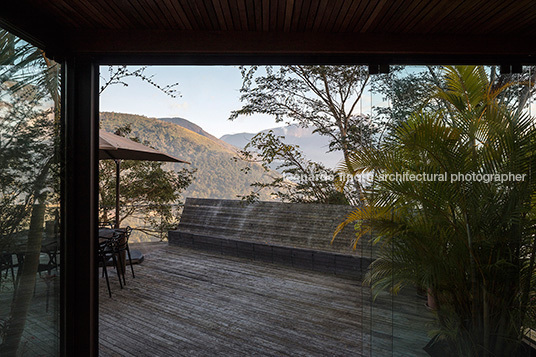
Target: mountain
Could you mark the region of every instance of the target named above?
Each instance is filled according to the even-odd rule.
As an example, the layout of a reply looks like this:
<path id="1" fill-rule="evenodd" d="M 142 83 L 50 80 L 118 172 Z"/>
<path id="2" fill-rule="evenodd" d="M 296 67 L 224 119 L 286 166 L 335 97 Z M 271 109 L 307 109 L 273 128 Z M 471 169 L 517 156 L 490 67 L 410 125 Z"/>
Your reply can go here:
<path id="1" fill-rule="evenodd" d="M 230 150 L 237 150 L 233 145 L 219 139 L 211 134 L 207 132 L 199 126 L 191 122 L 186 119 L 178 117 L 173 117 L 171 118 L 158 118 L 159 120 L 175 124 L 187 129 L 200 135 L 205 137 L 226 148 Z"/>
<path id="2" fill-rule="evenodd" d="M 250 182 L 267 180 L 265 170 L 259 164 L 250 164 L 251 170 L 246 174 L 240 170 L 249 164 L 234 160 L 236 149 L 230 145 L 205 132 L 202 128 L 181 118 L 170 118 L 164 120 L 131 114 L 108 112 L 101 112 L 100 116 L 102 129 L 112 132 L 118 127 L 130 124 L 132 129 L 132 135 L 137 137 L 143 141 L 147 141 L 155 148 L 178 158 L 183 159 L 192 163 L 191 167 L 197 169 L 194 181 L 186 191 L 184 197 L 237 199 L 237 195 L 245 195 L 251 192 Z M 190 165 L 182 164 L 167 164 L 171 168 L 179 170 Z M 268 200 L 269 196 L 265 194 L 261 199 Z M 192 130 L 185 127 L 189 126 Z"/>
<path id="3" fill-rule="evenodd" d="M 294 125 L 264 130 L 260 132 L 265 133 L 271 130 L 277 136 L 285 136 L 284 142 L 287 144 L 298 145 L 300 150 L 303 152 L 306 158 L 312 161 L 319 162 L 330 168 L 335 168 L 342 157 L 342 152 L 334 152 L 326 153 L 329 147 L 329 141 L 328 137 L 313 133 L 313 128 L 305 128 Z M 219 139 L 242 149 L 256 133 L 239 133 L 235 134 L 225 135 Z"/>

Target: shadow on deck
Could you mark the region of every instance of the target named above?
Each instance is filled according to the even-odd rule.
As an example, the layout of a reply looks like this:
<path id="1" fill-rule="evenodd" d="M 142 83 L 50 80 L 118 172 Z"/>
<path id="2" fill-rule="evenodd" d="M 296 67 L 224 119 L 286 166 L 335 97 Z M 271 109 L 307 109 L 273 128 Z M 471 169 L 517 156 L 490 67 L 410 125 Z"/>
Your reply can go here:
<path id="1" fill-rule="evenodd" d="M 424 308 L 424 301 L 415 295 L 399 296 L 393 299 L 386 295 L 372 303 L 369 289 L 362 286 L 360 282 L 328 274 L 291 268 L 274 264 L 169 246 L 165 242 L 137 246 L 146 256 L 143 264 L 135 266 L 136 278 L 127 275 L 127 286 L 120 291 L 116 277 L 111 275 L 113 298 L 109 299 L 103 278 L 100 283 L 100 356 L 287 356 L 427 356 L 422 349 L 429 340 L 426 334 L 427 325 L 431 320 L 431 314 Z"/>

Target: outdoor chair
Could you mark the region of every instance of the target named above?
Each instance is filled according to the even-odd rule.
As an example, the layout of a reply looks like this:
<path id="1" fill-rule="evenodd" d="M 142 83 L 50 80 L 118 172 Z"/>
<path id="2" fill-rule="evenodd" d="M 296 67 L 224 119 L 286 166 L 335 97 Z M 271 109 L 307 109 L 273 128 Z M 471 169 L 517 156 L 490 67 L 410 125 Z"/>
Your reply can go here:
<path id="1" fill-rule="evenodd" d="M 49 297 L 50 287 L 54 279 L 56 279 L 59 265 L 58 263 L 59 247 L 59 242 L 56 240 L 52 240 L 48 239 L 42 242 L 40 253 L 40 261 L 38 265 L 38 273 L 40 278 L 45 282 L 46 286 L 46 307 L 45 311 L 48 312 L 49 304 Z M 41 257 L 46 258 L 46 263 L 41 263 Z M 34 297 L 36 290 L 37 282 L 36 280 L 34 288 Z M 46 274 L 41 274 L 46 271 Z"/>
<path id="2" fill-rule="evenodd" d="M 109 229 L 113 229 L 113 224 L 110 222 L 99 222 L 98 228 L 100 229 L 103 228 Z"/>
<path id="3" fill-rule="evenodd" d="M 1 253 L 0 256 L 0 284 L 2 280 L 2 275 L 5 269 L 5 274 L 4 279 L 7 279 L 9 272 L 10 271 L 11 271 L 12 281 L 15 286 L 15 278 L 14 269 L 15 265 L 13 262 L 13 254 L 9 253 Z"/>
<path id="4" fill-rule="evenodd" d="M 44 255 L 46 255 L 48 259 L 47 263 L 39 263 L 38 272 L 40 276 L 42 271 L 47 271 L 49 275 L 52 275 L 52 270 L 57 270 L 59 265 L 58 262 L 57 257 L 59 250 L 59 243 L 55 240 L 48 241 L 43 241 L 40 252 Z"/>
<path id="5" fill-rule="evenodd" d="M 135 277 L 134 270 L 132 262 L 131 255 L 128 242 L 130 236 L 132 232 L 132 228 L 129 226 L 127 226 L 122 233 L 118 233 L 124 235 L 123 239 L 120 239 L 119 243 L 116 248 L 117 249 L 116 253 L 117 253 L 121 262 L 121 272 L 123 275 L 123 283 L 126 284 L 125 277 L 125 272 L 126 260 L 124 265 L 122 261 L 123 257 L 122 252 L 126 252 L 128 257 L 128 261 L 131 268 L 131 272 L 134 279 Z"/>
<path id="6" fill-rule="evenodd" d="M 115 232 L 111 237 L 103 238 L 99 236 L 98 259 L 100 264 L 103 270 L 102 274 L 106 279 L 107 289 L 111 298 L 112 296 L 107 269 L 108 262 L 112 259 L 119 281 L 120 287 L 123 288 L 120 270 L 122 270 L 121 265 L 120 258 L 117 254 L 117 247 L 121 238 L 121 234 Z"/>

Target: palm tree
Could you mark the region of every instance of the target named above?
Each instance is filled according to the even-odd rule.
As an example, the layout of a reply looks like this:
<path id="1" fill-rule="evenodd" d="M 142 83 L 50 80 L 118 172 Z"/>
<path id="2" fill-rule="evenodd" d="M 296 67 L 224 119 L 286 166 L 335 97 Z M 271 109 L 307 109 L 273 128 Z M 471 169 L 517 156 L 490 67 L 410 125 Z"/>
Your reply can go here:
<path id="1" fill-rule="evenodd" d="M 7 110 L 3 112 L 0 133 L 4 140 L 0 143 L 2 168 L 0 176 L 2 187 L 1 211 L 2 215 L 2 239 L 6 240 L 23 227 L 28 227 L 28 237 L 25 258 L 18 283 L 13 294 L 10 315 L 2 329 L 3 340 L 0 346 L 0 353 L 12 355 L 18 350 L 32 298 L 39 262 L 45 216 L 46 204 L 51 192 L 45 188 L 58 186 L 59 155 L 53 152 L 58 148 L 53 141 L 59 138 L 60 79 L 59 74 L 60 66 L 48 59 L 43 51 L 23 41 L 4 30 L 0 30 L 0 102 Z M 46 101 L 52 101 L 54 105 L 48 110 Z M 6 202 L 6 197 L 12 199 Z"/>
<path id="2" fill-rule="evenodd" d="M 534 284 L 533 277 L 536 246 L 534 239 L 534 205 L 536 156 L 534 150 L 536 130 L 532 119 L 503 99 L 503 94 L 516 83 L 512 82 L 499 86 L 490 81 L 485 68 L 471 66 L 443 67 L 444 75 L 440 86 L 431 98 L 444 109 L 437 111 L 424 109 L 413 114 L 396 128 L 390 137 L 377 148 L 367 148 L 353 154 L 347 167 L 340 168 L 344 172 L 374 172 L 374 180 L 367 193 L 367 206 L 356 210 L 340 226 L 334 236 L 348 223 L 358 223 L 357 240 L 372 230 L 380 247 L 377 260 L 371 265 L 367 278 L 374 289 L 391 289 L 394 294 L 407 284 L 427 288 L 437 304 L 436 319 L 440 338 L 447 342 L 453 355 L 468 356 L 504 356 L 515 352 L 534 314 Z"/>

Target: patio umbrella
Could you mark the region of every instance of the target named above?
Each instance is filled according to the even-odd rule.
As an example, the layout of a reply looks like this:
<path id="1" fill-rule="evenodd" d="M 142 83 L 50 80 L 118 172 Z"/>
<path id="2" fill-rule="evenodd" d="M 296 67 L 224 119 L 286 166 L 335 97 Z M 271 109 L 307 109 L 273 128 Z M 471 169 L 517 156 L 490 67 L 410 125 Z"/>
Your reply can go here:
<path id="1" fill-rule="evenodd" d="M 185 163 L 190 164 L 189 162 L 176 158 L 144 145 L 126 138 L 101 130 L 99 132 L 99 160 L 112 159 L 116 162 L 116 187 L 115 228 L 119 228 L 119 219 L 120 167 L 121 160 L 159 161 Z"/>

